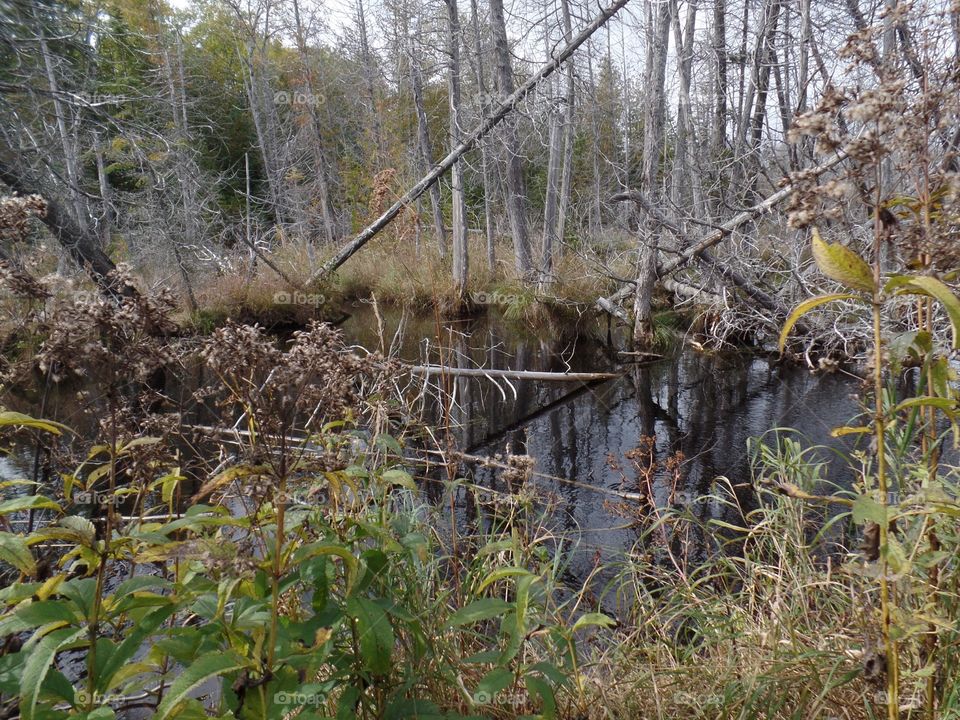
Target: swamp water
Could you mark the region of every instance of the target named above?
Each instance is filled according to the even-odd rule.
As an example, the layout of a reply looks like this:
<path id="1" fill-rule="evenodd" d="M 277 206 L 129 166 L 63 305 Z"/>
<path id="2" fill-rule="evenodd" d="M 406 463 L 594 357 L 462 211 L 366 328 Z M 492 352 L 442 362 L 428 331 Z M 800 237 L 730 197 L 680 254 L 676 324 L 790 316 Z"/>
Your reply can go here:
<path id="1" fill-rule="evenodd" d="M 704 353 L 680 341 L 660 359 L 642 363 L 618 352 L 624 338 L 612 343 L 605 321 L 570 323 L 537 335 L 493 315 L 465 320 L 444 321 L 389 312 L 378 317 L 366 305 L 357 305 L 341 326 L 348 343 L 386 351 L 411 364 L 444 364 L 452 368 L 620 374 L 614 379 L 586 383 L 478 377 L 430 376 L 425 389 L 427 419 L 437 439 L 449 432 L 462 452 L 475 457 L 526 455 L 533 459 L 533 473 L 527 481 L 538 496 L 549 498 L 550 516 L 547 525 L 570 559 L 567 574 L 571 583 L 581 583 L 598 563 L 613 564 L 636 546 L 644 530 L 639 495 L 652 495 L 657 507 L 686 506 L 699 520 L 730 519 L 730 507 L 707 497 L 718 492 L 715 481 L 722 476 L 744 509 L 754 505 L 747 440 L 777 428 L 793 428 L 803 436 L 804 445 L 822 444 L 821 459 L 829 460 L 829 448 L 851 447 L 829 437 L 831 428 L 847 423 L 857 412 L 857 381 L 843 374 L 812 375 L 804 369 L 745 353 Z M 52 391 L 41 406 L 38 390 L 24 387 L 12 393 L 10 409 L 59 420 L 85 436 L 84 428 L 72 422 L 78 389 L 94 395 L 101 391 L 93 385 Z M 0 458 L 0 480 L 34 476 L 34 449 L 21 447 Z M 497 493 L 507 490 L 500 471 L 475 462 L 459 465 L 456 475 Z M 454 510 L 459 528 L 490 520 L 477 510 L 477 492 L 459 488 Z M 165 395 L 182 403 L 205 381 L 201 374 L 167 375 Z M 853 482 L 843 462 L 829 462 L 823 477 L 843 487 Z M 443 490 L 439 471 L 423 486 L 428 497 L 440 501 Z M 213 418 L 195 417 L 192 423 L 209 423 Z"/>

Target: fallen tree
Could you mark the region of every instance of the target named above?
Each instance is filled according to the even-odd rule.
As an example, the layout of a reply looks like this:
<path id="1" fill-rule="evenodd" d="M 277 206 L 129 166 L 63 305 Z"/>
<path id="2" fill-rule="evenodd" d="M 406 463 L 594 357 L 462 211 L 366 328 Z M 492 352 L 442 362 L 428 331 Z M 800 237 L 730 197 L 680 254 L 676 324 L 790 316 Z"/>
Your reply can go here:
<path id="1" fill-rule="evenodd" d="M 497 107 L 458 145 L 428 173 L 409 189 L 381 215 L 344 246 L 308 279 L 307 286 L 328 276 L 338 268 L 392 222 L 403 209 L 416 200 L 453 167 L 456 162 L 494 128 L 499 124 L 534 90 L 538 84 L 553 73 L 589 38 L 620 10 L 628 4 L 629 0 L 615 0 L 578 34 L 551 60 L 543 65 L 515 91 Z"/>
<path id="2" fill-rule="evenodd" d="M 35 194 L 43 197 L 45 204 L 45 211 L 40 218 L 60 244 L 77 264 L 83 268 L 104 293 L 114 297 L 136 294 L 134 288 L 124 283 L 119 283 L 115 274 L 116 266 L 101 248 L 97 238 L 81 229 L 57 200 L 43 188 L 42 184 L 23 167 L 0 156 L 0 181 L 16 193 L 26 196 Z"/>
<path id="3" fill-rule="evenodd" d="M 728 221 L 698 240 L 687 239 L 687 246 L 671 259 L 657 264 L 654 271 L 655 277 L 660 281 L 695 258 L 717 265 L 716 261 L 707 251 L 729 236 L 740 227 L 766 212 L 770 211 L 794 192 L 799 182 L 795 180 L 756 204 L 739 213 Z M 627 284 L 611 296 L 598 298 L 594 305 L 600 310 L 627 321 L 628 315 L 618 304 L 634 293 L 637 285 L 635 281 Z M 733 283 L 744 288 L 748 295 L 760 304 L 765 303 L 779 312 L 783 309 L 775 300 L 750 284 L 728 267 L 724 274 Z M 815 167 L 802 171 L 802 179 L 807 180 L 817 177 L 836 166 L 848 157 L 847 151 L 840 149 L 834 157 Z M 612 200 L 644 202 L 642 194 L 630 191 L 613 196 Z M 665 219 L 647 202 L 644 208 L 656 222 L 670 228 Z"/>

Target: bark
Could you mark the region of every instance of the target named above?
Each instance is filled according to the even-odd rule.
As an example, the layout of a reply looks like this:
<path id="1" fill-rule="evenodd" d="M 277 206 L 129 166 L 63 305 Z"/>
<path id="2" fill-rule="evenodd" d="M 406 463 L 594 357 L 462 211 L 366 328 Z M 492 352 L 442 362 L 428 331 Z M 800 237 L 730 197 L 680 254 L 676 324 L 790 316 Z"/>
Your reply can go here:
<path id="1" fill-rule="evenodd" d="M 538 84 L 554 72 L 594 33 L 630 1 L 628 0 L 614 0 L 564 47 L 556 57 L 543 65 L 480 123 L 469 135 L 426 175 L 412 187 L 378 218 L 347 243 L 329 260 L 311 276 L 308 285 L 329 274 L 338 268 L 395 219 L 400 212 L 424 193 L 467 152 L 500 123 L 529 95 Z"/>
<path id="2" fill-rule="evenodd" d="M 533 271 L 532 257 L 528 226 L 526 193 L 523 162 L 515 121 L 509 118 L 504 124 L 502 135 L 505 155 L 506 195 L 507 213 L 514 245 L 515 269 L 519 277 L 529 277 Z M 503 0 L 490 0 L 489 4 L 492 36 L 493 35 L 497 84 L 501 97 L 508 97 L 515 93 L 515 86 L 509 46 L 506 31 Z"/>
<path id="3" fill-rule="evenodd" d="M 409 53 L 410 73 L 413 98 L 418 120 L 418 142 L 423 171 L 428 172 L 433 165 L 431 143 L 427 118 L 423 101 L 423 90 L 422 75 L 418 55 L 411 39 L 411 47 Z M 440 190 L 439 186 L 435 184 L 430 189 L 430 197 L 434 231 L 438 252 L 441 258 L 445 258 L 447 251 L 446 232 L 445 232 Z"/>
<path id="4" fill-rule="evenodd" d="M 739 213 L 721 226 L 692 243 L 670 260 L 656 266 L 656 276 L 662 278 L 687 264 L 692 259 L 719 243 L 738 228 L 762 214 L 767 212 L 792 194 L 796 186 L 790 183 L 760 202 Z M 811 179 L 818 177 L 839 164 L 848 157 L 846 150 L 840 150 L 834 157 L 818 166 L 803 171 L 804 178 Z M 609 308 L 630 296 L 635 291 L 631 282 L 609 297 L 597 299 L 596 307 L 609 313 Z"/>
<path id="5" fill-rule="evenodd" d="M 463 166 L 460 160 L 454 162 L 451 170 L 452 236 L 452 274 L 455 292 L 459 302 L 463 302 L 466 296 L 469 267 L 468 244 L 466 221 L 466 205 L 462 174 Z M 460 59 L 461 29 L 457 4 L 457 0 L 444 0 L 447 7 L 448 50 L 449 54 L 448 83 L 449 115 L 449 140 L 452 151 L 462 142 L 461 117 L 461 92 Z"/>
<path id="6" fill-rule="evenodd" d="M 380 165 L 384 153 L 383 142 L 383 135 L 377 102 L 374 60 L 369 44 L 363 0 L 357 0 L 357 20 L 363 65 L 363 71 L 369 114 L 369 126 L 372 130 L 374 150 L 374 165 L 377 172 L 381 169 Z"/>
<path id="7" fill-rule="evenodd" d="M 0 148 L 0 180 L 12 190 L 21 195 L 37 194 L 43 196 L 47 204 L 47 211 L 42 220 L 60 244 L 77 264 L 86 271 L 94 282 L 106 293 L 112 296 L 134 295 L 135 291 L 129 286 L 118 286 L 116 279 L 112 274 L 116 268 L 114 264 L 101 248 L 97 237 L 87 229 L 79 225 L 58 199 L 37 180 L 23 164 L 23 159 L 10 152 L 8 148 Z"/>
<path id="8" fill-rule="evenodd" d="M 549 148 L 546 190 L 544 212 L 544 224 L 541 251 L 541 263 L 540 286 L 542 290 L 552 281 L 553 259 L 555 248 L 559 241 L 557 236 L 559 208 L 559 198 L 562 172 L 563 132 L 561 116 L 556 108 L 552 108 L 550 113 L 549 128 Z"/>
<path id="9" fill-rule="evenodd" d="M 554 251 L 557 256 L 562 252 L 567 216 L 569 209 L 572 185 L 573 155 L 575 134 L 574 119 L 575 87 L 575 66 L 573 60 L 567 63 L 563 122 L 564 136 L 563 163 L 558 211 L 556 236 L 558 244 Z M 570 42 L 573 34 L 569 0 L 561 0 L 561 9 L 563 20 L 565 42 Z"/>
<path id="10" fill-rule="evenodd" d="M 303 91 L 307 99 L 306 106 L 312 138 L 310 147 L 313 163 L 315 180 L 324 228 L 325 241 L 329 244 L 334 243 L 335 222 L 330 203 L 329 178 L 329 169 L 324 155 L 321 124 L 314 98 L 318 97 L 316 93 L 316 86 L 312 64 L 309 57 L 305 30 L 300 13 L 299 0 L 292 0 L 295 24 L 295 35 L 301 66 Z"/>
<path id="11" fill-rule="evenodd" d="M 484 191 L 484 225 L 486 244 L 488 269 L 493 273 L 496 263 L 495 238 L 493 212 L 491 197 L 493 185 L 489 155 L 488 142 L 484 140 L 479 143 Z M 489 106 L 482 48 L 477 0 L 471 0 L 471 17 L 474 31 L 473 38 L 475 61 L 475 70 L 477 85 L 480 95 L 481 114 L 485 116 Z"/>
<path id="12" fill-rule="evenodd" d="M 664 2 L 658 4 L 656 13 L 647 12 L 652 23 L 645 76 L 644 140 L 642 166 L 642 183 L 657 206 L 662 200 L 660 174 L 666 107 L 665 76 L 670 27 L 670 3 Z M 652 295 L 656 282 L 657 252 L 659 241 L 657 228 L 651 226 L 638 250 L 634 303 L 633 343 L 636 349 L 642 349 L 648 346 L 652 339 L 653 328 L 652 315 Z"/>
<path id="13" fill-rule="evenodd" d="M 726 146 L 727 116 L 727 94 L 728 90 L 726 36 L 726 0 L 715 0 L 714 6 L 713 49 L 716 64 L 713 149 L 713 156 L 718 159 Z"/>

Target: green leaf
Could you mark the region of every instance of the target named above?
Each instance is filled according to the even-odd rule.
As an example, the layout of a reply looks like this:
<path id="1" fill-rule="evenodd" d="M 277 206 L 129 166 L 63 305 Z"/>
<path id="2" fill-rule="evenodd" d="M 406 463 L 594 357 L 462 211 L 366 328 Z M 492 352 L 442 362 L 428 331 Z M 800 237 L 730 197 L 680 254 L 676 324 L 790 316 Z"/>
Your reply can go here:
<path id="1" fill-rule="evenodd" d="M 611 627 L 616 625 L 616 621 L 604 614 L 600 613 L 587 613 L 580 617 L 575 623 L 572 629 L 575 631 L 583 627 L 599 626 L 602 627 Z"/>
<path id="2" fill-rule="evenodd" d="M 529 696 L 540 699 L 542 705 L 540 717 L 544 718 L 544 720 L 551 720 L 556 717 L 556 700 L 553 690 L 546 681 L 536 676 L 531 675 L 527 675 L 524 679 Z"/>
<path id="3" fill-rule="evenodd" d="M 858 296 L 846 293 L 837 293 L 817 296 L 808 299 L 800 303 L 791 312 L 782 328 L 779 340 L 779 352 L 783 352 L 790 332 L 802 316 L 819 306 L 835 301 L 846 300 L 863 300 Z"/>
<path id="4" fill-rule="evenodd" d="M 304 546 L 293 555 L 293 564 L 298 565 L 312 558 L 323 555 L 332 555 L 342 559 L 346 568 L 347 582 L 346 591 L 349 593 L 357 577 L 359 566 L 357 559 L 346 547 L 336 545 L 317 543 Z"/>
<path id="5" fill-rule="evenodd" d="M 384 482 L 392 485 L 396 485 L 415 492 L 417 491 L 417 487 L 409 473 L 401 469 L 391 469 L 384 472 L 381 477 Z"/>
<path id="6" fill-rule="evenodd" d="M 387 675 L 392 667 L 392 655 L 395 642 L 393 629 L 387 614 L 381 606 L 369 599 L 356 597 L 348 600 L 346 606 L 347 612 L 356 623 L 361 655 L 366 669 L 375 675 Z"/>
<path id="7" fill-rule="evenodd" d="M 919 407 L 931 407 L 941 410 L 947 415 L 952 418 L 957 408 L 957 402 L 952 399 L 928 396 L 921 396 L 907 399 L 898 404 L 893 410 L 893 414 L 908 409 Z"/>
<path id="8" fill-rule="evenodd" d="M 496 695 L 514 683 L 514 674 L 510 671 L 504 668 L 494 668 L 483 677 L 478 684 L 474 693 L 474 700 L 479 704 L 489 704 L 495 699 Z"/>
<path id="9" fill-rule="evenodd" d="M 97 678 L 97 690 L 104 693 L 113 688 L 113 678 L 144 644 L 147 638 L 155 632 L 173 613 L 177 607 L 172 603 L 167 606 L 155 610 L 139 620 L 105 662 Z"/>
<path id="10" fill-rule="evenodd" d="M 852 510 L 853 518 L 855 522 L 870 521 L 879 524 L 887 523 L 887 507 L 873 499 L 865 495 L 860 495 L 853 501 Z"/>
<path id="11" fill-rule="evenodd" d="M 954 349 L 960 349 L 960 299 L 952 292 L 950 288 L 937 278 L 922 275 L 911 277 L 905 285 L 905 290 L 914 290 L 937 299 L 944 307 L 951 323 Z"/>
<path id="12" fill-rule="evenodd" d="M 86 628 L 67 627 L 56 630 L 43 637 L 32 649 L 23 669 L 20 685 L 20 712 L 22 720 L 34 720 L 36 708 L 42 685 L 49 671 L 57 653 L 64 647 L 74 642 L 86 634 Z"/>
<path id="13" fill-rule="evenodd" d="M 839 244 L 828 244 L 821 238 L 818 229 L 814 228 L 812 243 L 813 256 L 819 268 L 823 274 L 848 288 L 872 294 L 874 290 L 874 282 L 873 273 L 869 265 L 858 255 L 848 248 Z"/>
<path id="14" fill-rule="evenodd" d="M 59 510 L 60 506 L 53 500 L 44 496 L 38 495 L 33 495 L 29 496 L 23 496 L 14 498 L 0 503 L 0 516 L 31 509 L 46 509 Z"/>
<path id="15" fill-rule="evenodd" d="M 200 656 L 174 680 L 163 700 L 158 707 L 155 716 L 156 720 L 165 720 L 173 715 L 180 703 L 187 699 L 188 693 L 198 686 L 210 679 L 243 668 L 243 663 L 237 655 L 230 651 L 215 650 Z"/>
<path id="16" fill-rule="evenodd" d="M 13 425 L 37 429 L 59 435 L 64 430 L 69 431 L 68 427 L 56 422 L 36 418 L 17 412 L 8 411 L 4 412 L 0 412 L 0 427 Z"/>
<path id="17" fill-rule="evenodd" d="M 471 624 L 479 621 L 501 616 L 513 608 L 513 604 L 498 598 L 483 598 L 475 601 L 455 612 L 449 619 L 449 625 L 456 626 Z"/>
<path id="18" fill-rule="evenodd" d="M 36 563 L 25 540 L 20 536 L 5 532 L 0 532 L 0 559 L 14 567 L 25 575 L 32 576 L 36 574 Z"/>
<path id="19" fill-rule="evenodd" d="M 486 577 L 477 589 L 477 593 L 481 593 L 485 589 L 499 580 L 511 577 L 519 577 L 532 575 L 529 570 L 519 567 L 508 567 L 495 570 Z"/>

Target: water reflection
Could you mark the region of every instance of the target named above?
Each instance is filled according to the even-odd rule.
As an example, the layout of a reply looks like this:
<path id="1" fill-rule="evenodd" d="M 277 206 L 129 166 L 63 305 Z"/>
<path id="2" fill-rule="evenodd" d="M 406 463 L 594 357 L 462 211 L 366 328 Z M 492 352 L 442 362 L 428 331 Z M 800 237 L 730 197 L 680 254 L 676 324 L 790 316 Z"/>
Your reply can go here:
<path id="1" fill-rule="evenodd" d="M 630 525 L 615 505 L 630 503 L 602 491 L 645 490 L 633 464 L 627 458 L 648 436 L 655 468 L 650 484 L 657 506 L 680 501 L 703 519 L 725 515 L 724 506 L 703 500 L 719 475 L 728 478 L 743 506 L 753 503 L 747 441 L 775 427 L 795 427 L 812 443 L 840 447 L 828 432 L 857 414 L 856 383 L 841 375 L 814 376 L 802 369 L 743 354 L 708 355 L 685 346 L 667 358 L 649 365 L 623 364 L 610 346 L 582 334 L 545 340 L 485 319 L 433 330 L 451 350 L 444 359 L 453 367 L 585 372 L 624 371 L 619 379 L 591 384 L 579 384 L 459 377 L 436 380 L 453 399 L 448 415 L 436 410 L 436 422 L 449 425 L 460 448 L 473 455 L 526 454 L 536 459 L 535 486 L 560 498 L 555 530 L 577 540 L 580 547 L 570 571 L 576 577 L 585 577 L 598 557 L 615 560 L 635 545 L 642 528 Z M 474 467 L 473 480 L 495 489 L 503 489 L 498 470 Z M 829 465 L 826 478 L 845 486 L 853 482 L 840 462 Z M 439 356 L 423 356 L 412 342 L 400 351 L 408 360 L 437 362 Z M 462 521 L 475 522 L 469 502 L 464 502 Z M 669 458 L 679 462 L 677 474 L 671 470 Z"/>

